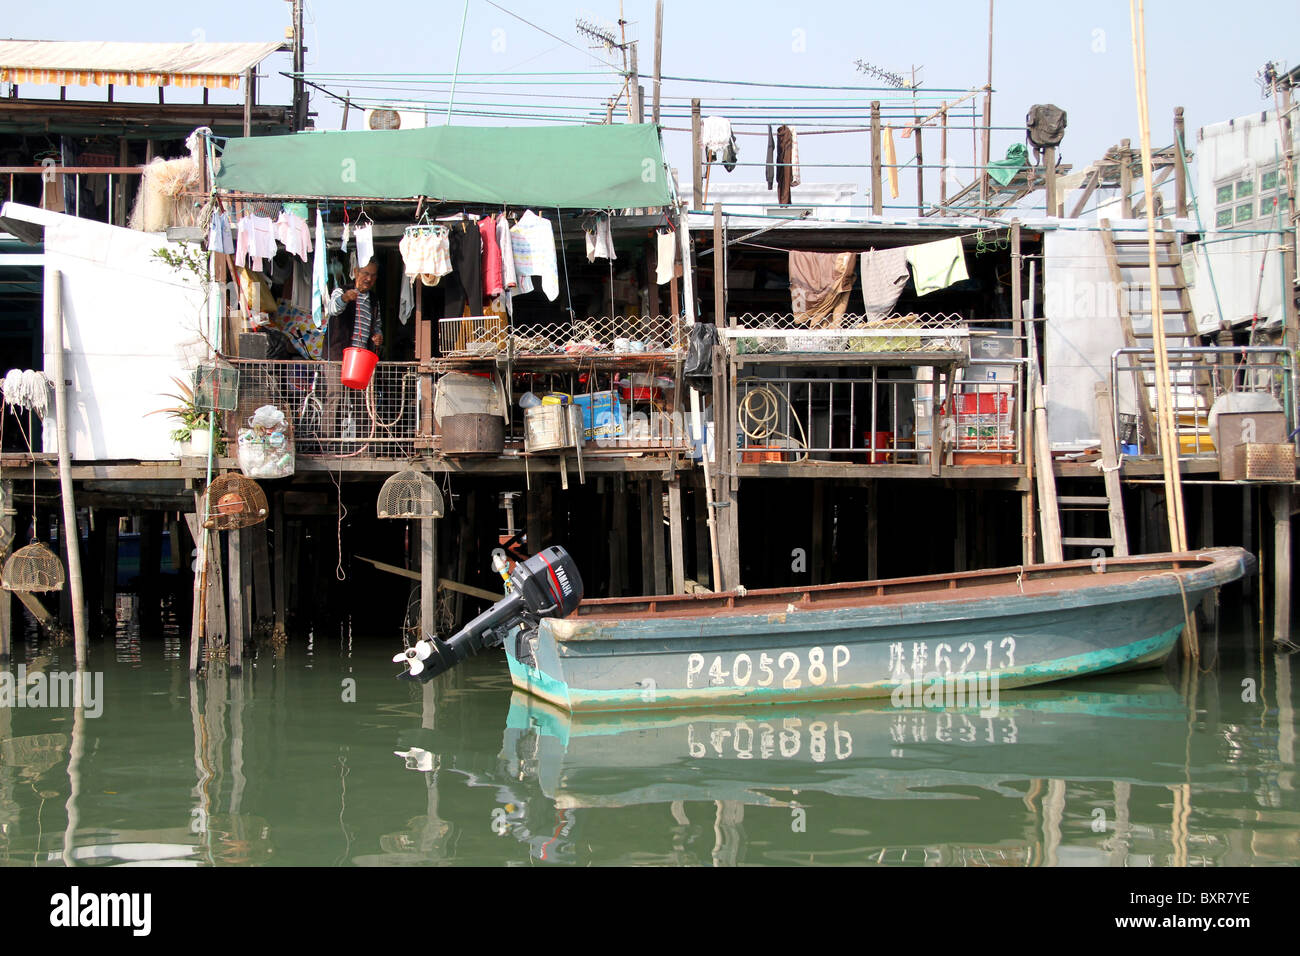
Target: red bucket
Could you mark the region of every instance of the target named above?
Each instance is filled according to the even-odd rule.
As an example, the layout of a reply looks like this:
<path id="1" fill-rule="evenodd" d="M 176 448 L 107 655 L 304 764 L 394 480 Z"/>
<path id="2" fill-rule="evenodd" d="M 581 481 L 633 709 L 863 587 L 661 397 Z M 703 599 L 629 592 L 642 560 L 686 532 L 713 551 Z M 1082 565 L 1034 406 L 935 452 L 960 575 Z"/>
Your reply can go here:
<path id="1" fill-rule="evenodd" d="M 357 390 L 364 390 L 369 384 L 379 358 L 376 353 L 367 349 L 354 347 L 348 347 L 343 350 L 342 371 L 342 383 L 347 387 Z"/>

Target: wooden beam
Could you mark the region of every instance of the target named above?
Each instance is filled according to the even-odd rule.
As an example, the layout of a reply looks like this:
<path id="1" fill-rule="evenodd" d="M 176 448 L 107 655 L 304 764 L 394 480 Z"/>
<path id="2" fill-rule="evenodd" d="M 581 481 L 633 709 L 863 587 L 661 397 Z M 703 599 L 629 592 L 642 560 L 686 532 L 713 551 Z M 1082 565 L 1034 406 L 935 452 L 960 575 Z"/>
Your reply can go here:
<path id="1" fill-rule="evenodd" d="M 1176 215 L 1180 218 L 1185 218 L 1187 214 L 1186 189 L 1187 185 L 1187 173 L 1184 152 L 1185 140 L 1184 109 L 1181 105 L 1174 109 L 1174 141 L 1176 177 L 1175 187 L 1176 207 Z"/>
<path id="2" fill-rule="evenodd" d="M 686 573 L 683 534 L 681 479 L 675 475 L 668 484 L 669 518 L 669 532 L 674 594 L 684 594 Z"/>
<path id="3" fill-rule="evenodd" d="M 702 123 L 701 116 L 701 101 L 694 97 L 691 101 L 691 125 L 692 175 L 692 209 L 701 209 L 703 205 L 703 180 L 701 160 L 701 148 L 700 143 Z"/>
<path id="4" fill-rule="evenodd" d="M 870 111 L 871 137 L 871 193 L 872 215 L 878 216 L 882 215 L 883 209 L 881 170 L 881 116 L 880 101 L 871 101 Z"/>

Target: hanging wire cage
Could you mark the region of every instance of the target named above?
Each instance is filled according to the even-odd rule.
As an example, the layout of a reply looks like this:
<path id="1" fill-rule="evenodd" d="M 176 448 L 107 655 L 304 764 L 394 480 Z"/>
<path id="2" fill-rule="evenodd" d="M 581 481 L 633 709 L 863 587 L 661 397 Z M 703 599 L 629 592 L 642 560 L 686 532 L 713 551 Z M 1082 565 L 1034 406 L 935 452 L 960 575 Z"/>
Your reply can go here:
<path id="1" fill-rule="evenodd" d="M 6 590 L 20 592 L 45 592 L 62 590 L 65 584 L 65 573 L 61 562 L 56 554 L 44 543 L 35 541 L 14 552 L 5 563 L 0 576 L 0 583 Z"/>
<path id="2" fill-rule="evenodd" d="M 217 531 L 231 530 L 251 526 L 265 521 L 269 509 L 265 494 L 256 482 L 238 473 L 231 473 L 215 478 L 209 486 L 207 493 L 207 515 L 203 527 Z"/>
<path id="3" fill-rule="evenodd" d="M 444 513 L 444 499 L 434 480 L 427 474 L 409 469 L 390 476 L 380 489 L 377 501 L 377 514 L 379 518 L 400 519 L 440 519 Z"/>
<path id="4" fill-rule="evenodd" d="M 223 359 L 219 358 L 211 362 L 200 363 L 193 373 L 193 389 L 195 406 L 201 409 L 211 411 L 230 411 L 236 408 L 238 401 L 239 370 Z"/>

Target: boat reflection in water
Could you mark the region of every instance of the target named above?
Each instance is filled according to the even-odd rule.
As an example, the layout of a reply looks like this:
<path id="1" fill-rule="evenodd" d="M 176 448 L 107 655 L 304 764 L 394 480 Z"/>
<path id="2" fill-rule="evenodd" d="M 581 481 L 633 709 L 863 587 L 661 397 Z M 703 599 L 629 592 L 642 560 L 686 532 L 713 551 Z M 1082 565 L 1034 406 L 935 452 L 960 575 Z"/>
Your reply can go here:
<path id="1" fill-rule="evenodd" d="M 1208 862 L 1233 862 L 1232 840 L 1213 833 L 1188 834 L 1192 775 L 1221 767 L 1220 735 L 1193 732 L 1185 697 L 1160 675 L 1089 680 L 1004 695 L 995 710 L 895 708 L 888 701 L 704 711 L 569 714 L 524 693 L 513 694 L 503 741 L 502 770 L 523 804 L 541 798 L 563 830 L 564 859 L 610 860 L 598 844 L 615 842 L 611 830 L 641 825 L 665 835 L 618 862 L 1025 865 L 1162 865 L 1182 863 L 1198 853 Z M 1212 789 L 1243 792 L 1249 781 L 1215 774 Z"/>

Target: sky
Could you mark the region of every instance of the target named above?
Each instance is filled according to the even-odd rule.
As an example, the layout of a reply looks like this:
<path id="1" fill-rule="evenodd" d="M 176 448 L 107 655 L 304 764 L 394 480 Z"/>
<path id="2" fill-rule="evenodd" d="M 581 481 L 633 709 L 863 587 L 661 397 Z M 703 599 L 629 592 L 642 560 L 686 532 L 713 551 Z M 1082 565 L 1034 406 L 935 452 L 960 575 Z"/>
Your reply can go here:
<path id="1" fill-rule="evenodd" d="M 663 75 L 697 80 L 665 82 L 666 127 L 689 127 L 680 104 L 694 95 L 706 100 L 705 111 L 778 123 L 793 120 L 867 125 L 865 109 L 830 114 L 827 109 L 900 93 L 724 86 L 697 81 L 718 78 L 837 87 L 880 85 L 854 67 L 859 59 L 909 79 L 917 66 L 921 109 L 985 84 L 988 49 L 987 0 L 911 0 L 905 3 L 864 3 L 845 0 L 722 2 L 715 0 L 664 0 Z M 307 71 L 338 74 L 382 73 L 451 74 L 460 55 L 459 105 L 492 102 L 520 118 L 453 116 L 452 122 L 514 125 L 527 116 L 599 116 L 622 82 L 600 60 L 619 56 L 591 46 L 575 29 L 576 18 L 615 24 L 619 0 L 586 0 L 580 5 L 532 0 L 437 0 L 430 2 L 307 0 Z M 1088 5 L 994 0 L 992 125 L 1016 127 L 992 133 L 993 158 L 1023 139 L 1024 113 L 1034 103 L 1055 103 L 1070 117 L 1060 159 L 1081 168 L 1123 138 L 1139 141 L 1128 1 L 1098 0 Z M 1255 76 L 1267 60 L 1294 66 L 1287 38 L 1296 36 L 1297 0 L 1257 0 L 1244 9 L 1204 0 L 1154 0 L 1146 4 L 1147 59 L 1153 146 L 1172 143 L 1173 108 L 1185 106 L 1189 149 L 1195 150 L 1195 128 L 1267 108 Z M 291 20 L 288 0 L 233 0 L 211 5 L 64 1 L 56 18 L 38 5 L 11 5 L 3 31 L 10 37 L 33 39 L 171 41 L 280 39 Z M 870 169 L 822 165 L 869 163 L 869 138 L 860 133 L 800 138 L 804 182 L 868 182 Z M 649 108 L 654 42 L 654 0 L 625 0 L 622 10 L 637 48 Z M 280 53 L 264 61 L 263 101 L 288 102 L 288 56 Z M 689 190 L 689 136 L 672 130 L 664 132 L 668 154 Z M 354 77 L 329 82 L 358 96 L 401 98 L 412 93 L 364 88 L 382 81 Z M 339 128 L 341 106 L 318 94 L 311 101 L 320 127 Z M 737 130 L 764 129 L 764 137 L 739 137 L 741 163 L 764 160 L 765 128 L 737 126 Z M 952 163 L 971 164 L 971 133 L 951 134 Z M 446 79 L 435 93 L 426 81 L 422 91 L 441 104 L 429 123 L 445 123 Z M 760 181 L 762 168 L 741 166 L 724 181 Z M 483 74 L 513 74 L 507 86 L 483 87 Z M 937 163 L 937 132 L 928 132 L 925 162 Z M 69 90 L 70 98 L 103 98 L 103 88 Z M 168 89 L 168 100 L 197 98 L 197 92 Z M 911 144 L 897 139 L 901 160 L 912 159 Z M 903 175 L 905 201 L 916 174 Z M 23 95 L 48 95 L 49 91 L 24 87 Z M 577 75 L 539 77 L 540 72 Z M 926 187 L 932 199 L 937 178 Z"/>

